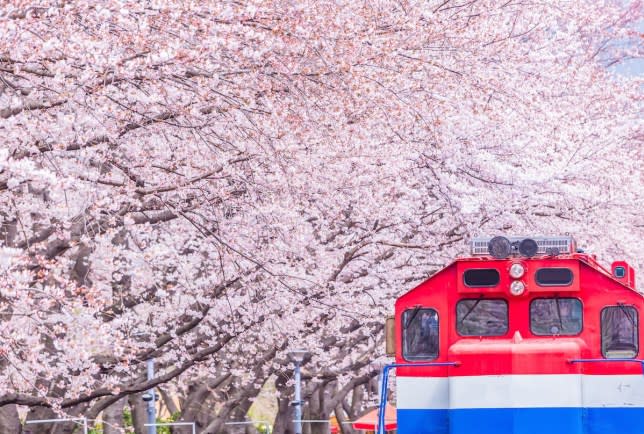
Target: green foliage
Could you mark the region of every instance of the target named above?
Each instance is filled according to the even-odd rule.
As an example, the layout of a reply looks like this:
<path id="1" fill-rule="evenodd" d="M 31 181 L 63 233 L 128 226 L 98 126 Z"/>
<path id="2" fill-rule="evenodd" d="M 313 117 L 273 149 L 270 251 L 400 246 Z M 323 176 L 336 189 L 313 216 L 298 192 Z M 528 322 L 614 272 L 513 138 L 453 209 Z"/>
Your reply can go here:
<path id="1" fill-rule="evenodd" d="M 178 420 L 181 414 L 180 412 L 175 412 L 169 417 L 164 419 L 158 418 L 156 419 L 157 423 L 169 423 L 174 422 Z M 157 427 L 157 434 L 171 434 L 171 427 L 167 426 L 161 426 Z"/>
<path id="2" fill-rule="evenodd" d="M 131 411 L 129 407 L 125 407 L 123 413 L 123 418 L 124 426 L 127 427 L 133 427 L 133 417 Z"/>
<path id="3" fill-rule="evenodd" d="M 89 429 L 88 434 L 103 434 L 103 426 L 101 423 L 97 423 L 95 426 Z"/>
<path id="4" fill-rule="evenodd" d="M 256 428 L 260 434 L 271 434 L 272 431 L 270 426 L 268 426 L 262 423 L 263 424 L 256 425 Z"/>

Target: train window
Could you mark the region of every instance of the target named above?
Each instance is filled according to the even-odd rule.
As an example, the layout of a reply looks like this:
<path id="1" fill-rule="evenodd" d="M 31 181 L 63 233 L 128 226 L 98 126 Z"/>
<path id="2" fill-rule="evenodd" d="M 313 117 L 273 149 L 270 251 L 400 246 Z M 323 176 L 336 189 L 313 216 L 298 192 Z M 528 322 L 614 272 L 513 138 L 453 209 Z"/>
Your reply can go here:
<path id="1" fill-rule="evenodd" d="M 538 270 L 537 271 L 535 277 L 536 283 L 540 286 L 568 286 L 572 284 L 573 280 L 573 274 L 572 270 L 565 268 L 543 268 Z"/>
<path id="2" fill-rule="evenodd" d="M 410 361 L 421 360 L 431 360 L 438 357 L 439 347 L 439 319 L 437 311 L 433 309 L 416 307 L 403 312 L 402 321 L 403 353 L 403 358 Z"/>
<path id="3" fill-rule="evenodd" d="M 465 285 L 469 287 L 493 287 L 499 284 L 500 279 L 500 275 L 497 269 L 469 269 L 464 272 L 463 276 Z"/>
<path id="4" fill-rule="evenodd" d="M 601 311 L 602 353 L 606 358 L 633 358 L 637 356 L 638 352 L 638 336 L 639 332 L 638 315 L 637 310 L 631 306 L 620 305 L 606 307 Z"/>
<path id="5" fill-rule="evenodd" d="M 557 335 L 577 335 L 582 331 L 583 325 L 583 312 L 581 300 L 574 298 L 540 298 L 532 300 L 530 304 L 530 327 L 533 334 L 542 336 L 546 335 L 550 336 Z"/>
<path id="6" fill-rule="evenodd" d="M 456 308 L 457 312 L 457 323 L 456 327 L 459 334 L 463 336 L 501 336 L 506 334 L 508 330 L 508 305 L 506 301 L 501 299 L 464 299 L 459 301 Z"/>

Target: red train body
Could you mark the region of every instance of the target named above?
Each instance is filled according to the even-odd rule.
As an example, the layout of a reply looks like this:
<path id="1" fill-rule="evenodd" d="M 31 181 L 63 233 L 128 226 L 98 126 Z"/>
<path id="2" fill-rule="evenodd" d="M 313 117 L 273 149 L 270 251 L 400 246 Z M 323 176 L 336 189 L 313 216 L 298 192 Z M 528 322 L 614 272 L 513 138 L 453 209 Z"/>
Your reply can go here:
<path id="1" fill-rule="evenodd" d="M 530 239 L 474 240 L 475 256 L 456 260 L 423 283 L 402 296 L 396 301 L 396 362 L 401 365 L 397 370 L 398 434 L 462 434 L 475 432 L 479 434 L 537 434 L 644 434 L 644 365 L 641 361 L 640 343 L 644 338 L 644 331 L 639 323 L 644 307 L 644 298 L 635 288 L 635 271 L 625 262 L 615 262 L 610 270 L 603 268 L 592 255 L 577 252 L 573 240 L 568 237 Z M 489 244 L 489 252 L 480 252 L 482 244 Z"/>

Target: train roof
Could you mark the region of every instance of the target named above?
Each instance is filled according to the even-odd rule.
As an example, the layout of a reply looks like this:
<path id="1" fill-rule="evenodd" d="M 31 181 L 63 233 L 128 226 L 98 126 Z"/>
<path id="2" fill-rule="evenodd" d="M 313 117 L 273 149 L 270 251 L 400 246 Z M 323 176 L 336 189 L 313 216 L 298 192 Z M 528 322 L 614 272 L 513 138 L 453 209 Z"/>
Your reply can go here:
<path id="1" fill-rule="evenodd" d="M 424 281 L 410 290 L 405 294 L 415 291 L 430 281 L 449 271 L 454 267 L 458 267 L 458 264 L 465 263 L 476 263 L 485 264 L 502 263 L 506 264 L 515 262 L 524 263 L 538 262 L 554 264 L 574 261 L 591 269 L 625 289 L 632 291 L 644 297 L 644 294 L 636 289 L 635 284 L 634 270 L 624 261 L 617 261 L 613 263 L 612 270 L 607 269 L 603 265 L 599 263 L 594 255 L 586 253 L 572 253 L 554 256 L 547 255 L 528 257 L 519 257 L 495 258 L 491 256 L 476 255 L 457 258 Z M 620 278 L 615 275 L 615 270 L 618 266 L 626 269 L 626 275 Z"/>

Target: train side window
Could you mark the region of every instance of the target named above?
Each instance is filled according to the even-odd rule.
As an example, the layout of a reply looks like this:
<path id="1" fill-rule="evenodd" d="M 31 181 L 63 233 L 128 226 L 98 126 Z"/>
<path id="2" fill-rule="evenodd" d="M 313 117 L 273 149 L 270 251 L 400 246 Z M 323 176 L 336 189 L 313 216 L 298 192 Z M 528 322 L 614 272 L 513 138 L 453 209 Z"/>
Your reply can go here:
<path id="1" fill-rule="evenodd" d="M 574 298 L 539 298 L 531 301 L 530 306 L 530 326 L 532 334 L 543 336 L 570 335 L 577 335 L 583 330 L 583 312 L 581 300 Z"/>
<path id="2" fill-rule="evenodd" d="M 456 307 L 457 313 L 456 317 L 457 322 L 456 327 L 458 333 L 463 336 L 501 336 L 506 334 L 508 330 L 508 305 L 506 301 L 502 299 L 479 299 L 463 299 L 458 302 Z"/>
<path id="3" fill-rule="evenodd" d="M 535 274 L 535 281 L 540 286 L 568 286 L 572 284 L 574 276 L 572 270 L 565 268 L 540 268 Z"/>
<path id="4" fill-rule="evenodd" d="M 494 269 L 467 269 L 463 274 L 464 284 L 469 287 L 494 287 L 498 285 L 500 281 L 500 275 L 498 270 Z"/>
<path id="5" fill-rule="evenodd" d="M 432 360 L 438 357 L 439 351 L 439 321 L 438 312 L 434 309 L 417 307 L 404 311 L 402 318 L 403 358 L 410 361 L 423 360 Z"/>
<path id="6" fill-rule="evenodd" d="M 632 306 L 619 305 L 606 307 L 601 311 L 601 325 L 602 353 L 605 358 L 632 358 L 636 357 L 639 351 L 638 344 L 639 327 L 637 310 Z"/>

